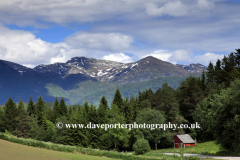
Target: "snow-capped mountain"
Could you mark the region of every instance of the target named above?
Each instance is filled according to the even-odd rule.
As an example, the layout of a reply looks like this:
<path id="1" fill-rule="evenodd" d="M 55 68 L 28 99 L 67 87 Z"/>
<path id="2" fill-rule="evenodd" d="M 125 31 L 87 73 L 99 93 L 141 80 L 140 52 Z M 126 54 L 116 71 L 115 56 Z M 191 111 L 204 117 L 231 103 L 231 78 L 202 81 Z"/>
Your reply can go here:
<path id="1" fill-rule="evenodd" d="M 126 92 L 122 92 L 124 97 L 137 94 L 139 90 L 147 89 L 151 87 L 153 90 L 159 88 L 164 82 L 168 82 L 173 88 L 177 88 L 181 81 L 190 75 L 199 75 L 202 73 L 202 69 L 206 69 L 206 67 L 200 64 L 180 65 L 174 65 L 168 62 L 163 61 L 150 56 L 139 60 L 140 61 L 129 63 L 121 63 L 112 61 L 95 59 L 94 58 L 78 57 L 74 57 L 65 63 L 59 63 L 44 65 L 39 65 L 32 69 L 9 61 L 0 60 L 0 105 L 4 104 L 10 96 L 17 102 L 21 98 L 24 102 L 28 101 L 31 95 L 35 101 L 41 95 L 45 101 L 53 102 L 56 96 L 65 98 L 69 104 L 78 103 L 82 104 L 86 100 L 97 103 L 104 94 L 108 99 L 112 99 L 116 88 L 121 88 Z"/>
<path id="2" fill-rule="evenodd" d="M 123 78 L 124 79 L 128 79 L 131 77 L 132 80 L 123 83 L 128 83 L 135 82 L 136 77 L 138 77 L 137 81 L 143 81 L 158 76 L 185 76 L 191 73 L 198 73 L 200 69 L 205 69 L 206 67 L 200 64 L 191 64 L 188 66 L 178 65 L 174 66 L 174 65 L 168 62 L 163 61 L 153 57 L 149 56 L 140 60 L 136 62 L 130 63 L 122 63 L 113 61 L 82 57 L 74 57 L 70 60 L 65 63 L 58 63 L 46 65 L 40 65 L 35 67 L 34 70 L 39 72 L 46 73 L 52 73 L 50 72 L 56 73 L 64 77 L 71 74 L 79 74 L 79 73 L 93 77 L 94 77 L 103 82 L 108 82 L 119 79 Z M 139 75 L 141 77 L 139 80 Z"/>
<path id="3" fill-rule="evenodd" d="M 185 65 L 177 64 L 175 65 L 186 70 L 193 73 L 202 73 L 203 70 L 207 70 L 207 67 L 201 64 L 197 63 L 197 64 L 192 63 L 189 65 Z"/>

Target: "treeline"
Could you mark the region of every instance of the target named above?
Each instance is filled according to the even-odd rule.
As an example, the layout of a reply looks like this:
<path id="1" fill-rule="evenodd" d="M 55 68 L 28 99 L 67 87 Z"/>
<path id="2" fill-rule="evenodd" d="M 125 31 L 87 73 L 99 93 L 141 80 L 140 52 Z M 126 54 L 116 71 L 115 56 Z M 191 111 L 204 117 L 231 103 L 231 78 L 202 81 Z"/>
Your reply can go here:
<path id="1" fill-rule="evenodd" d="M 7 130 L 14 135 L 19 137 L 30 138 L 45 141 L 49 141 L 62 144 L 67 144 L 93 148 L 105 149 L 132 150 L 134 144 L 137 140 L 146 139 L 152 148 L 158 148 L 161 146 L 172 146 L 172 138 L 177 133 L 184 133 L 184 130 L 166 131 L 159 129 L 152 130 L 148 129 L 136 129 L 129 130 L 128 128 L 100 129 L 89 129 L 65 128 L 59 129 L 55 126 L 57 122 L 61 122 L 65 124 L 85 124 L 85 126 L 90 122 L 93 124 L 131 124 L 135 122 L 139 124 L 154 124 L 167 123 L 171 118 L 171 122 L 181 124 L 185 119 L 179 115 L 177 101 L 174 96 L 175 91 L 165 83 L 162 88 L 155 93 L 153 93 L 151 89 L 139 92 L 139 96 L 123 99 L 119 90 L 119 89 L 116 90 L 114 98 L 110 106 L 104 96 L 102 97 L 98 108 L 92 104 L 85 102 L 84 105 L 72 105 L 66 106 L 63 97 L 59 103 L 57 96 L 53 108 L 48 107 L 40 96 L 35 104 L 31 97 L 26 107 L 26 109 L 21 99 L 17 106 L 12 99 L 11 97 L 0 111 L 0 116 L 1 120 L 0 127 L 0 131 L 3 132 Z M 173 97 L 175 100 L 170 100 L 168 104 L 163 104 L 163 107 L 152 109 L 156 105 L 159 94 Z M 164 111 L 160 108 L 166 108 Z M 149 99 L 147 98 L 151 98 L 152 104 Z"/>
<path id="2" fill-rule="evenodd" d="M 35 104 L 31 97 L 25 109 L 21 99 L 17 106 L 11 98 L 5 104 L 0 111 L 0 132 L 7 130 L 13 134 L 22 137 L 31 138 L 44 141 L 50 141 L 56 143 L 67 144 L 102 149 L 133 150 L 135 143 L 147 140 L 152 149 L 172 147 L 173 143 L 173 137 L 177 134 L 189 133 L 193 138 L 197 138 L 198 142 L 204 141 L 215 140 L 220 143 L 225 151 L 239 153 L 240 146 L 240 68 L 240 48 L 234 52 L 220 60 L 218 60 L 214 66 L 210 61 L 206 74 L 204 70 L 200 78 L 189 77 L 179 85 L 176 90 L 172 88 L 165 82 L 160 88 L 153 92 L 151 88 L 143 91 L 139 91 L 138 96 L 129 98 L 122 98 L 119 88 L 116 90 L 113 101 L 109 104 L 104 96 L 101 98 L 99 107 L 87 102 L 82 105 L 72 105 L 66 106 L 63 97 L 59 103 L 57 96 L 53 108 L 46 106 L 41 96 Z M 147 129 L 131 129 L 133 130 L 119 128 L 106 130 L 102 129 L 66 129 L 68 128 L 57 129 L 55 125 L 57 122 L 79 124 L 85 124 L 85 126 L 90 122 L 96 124 L 131 124 L 135 122 L 139 124 L 162 124 L 170 122 L 176 124 L 191 124 L 196 122 L 200 123 L 201 129 L 183 129 L 169 130 L 157 129 L 153 130 Z"/>

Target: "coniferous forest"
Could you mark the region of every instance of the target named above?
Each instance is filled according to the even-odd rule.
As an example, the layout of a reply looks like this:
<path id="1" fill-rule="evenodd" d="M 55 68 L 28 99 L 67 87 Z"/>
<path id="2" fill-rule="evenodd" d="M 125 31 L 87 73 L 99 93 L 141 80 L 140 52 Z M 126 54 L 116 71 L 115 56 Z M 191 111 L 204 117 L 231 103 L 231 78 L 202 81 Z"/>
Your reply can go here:
<path id="1" fill-rule="evenodd" d="M 5 132 L 5 130 L 19 137 L 30 138 L 45 141 L 50 141 L 55 143 L 72 145 L 109 150 L 115 149 L 119 151 L 127 150 L 131 152 L 138 141 L 148 142 L 151 149 L 164 148 L 168 148 L 173 146 L 173 139 L 176 134 L 180 134 L 189 133 L 194 138 L 201 142 L 216 140 L 224 150 L 233 153 L 239 153 L 240 149 L 240 50 L 239 49 L 213 64 L 209 63 L 207 71 L 202 73 L 201 77 L 197 78 L 191 76 L 181 83 L 177 89 L 173 89 L 165 82 L 155 93 L 150 88 L 139 92 L 137 97 L 122 97 L 119 89 L 116 90 L 114 99 L 109 103 L 103 95 L 99 106 L 95 106 L 87 101 L 82 105 L 66 105 L 63 98 L 57 97 L 52 108 L 40 96 L 35 103 L 30 96 L 29 102 L 24 104 L 21 100 L 16 104 L 10 96 L 6 104 L 0 108 L 0 132 Z M 57 122 L 61 122 L 65 124 L 89 124 L 89 122 L 96 124 L 131 124 L 135 122 L 139 124 L 162 124 L 170 122 L 174 124 L 191 124 L 199 122 L 201 129 L 183 129 L 169 130 L 157 129 L 153 130 L 147 129 L 110 129 L 106 130 L 102 129 L 93 129 L 65 128 L 59 129 L 55 126 Z"/>

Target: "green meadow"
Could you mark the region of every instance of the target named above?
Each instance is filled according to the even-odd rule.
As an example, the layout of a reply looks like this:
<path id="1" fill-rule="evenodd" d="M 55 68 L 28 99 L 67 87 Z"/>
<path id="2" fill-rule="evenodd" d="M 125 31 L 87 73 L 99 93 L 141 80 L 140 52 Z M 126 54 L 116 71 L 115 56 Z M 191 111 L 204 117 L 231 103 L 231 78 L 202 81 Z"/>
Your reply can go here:
<path id="1" fill-rule="evenodd" d="M 156 150 L 152 150 L 144 155 L 148 156 L 155 155 L 155 156 L 160 155 L 163 153 L 180 153 L 180 152 L 196 154 L 211 155 L 219 155 L 220 150 L 220 146 L 218 143 L 217 145 L 215 141 L 208 141 L 210 142 L 199 143 L 195 144 L 197 145 L 193 147 L 187 147 L 183 149 L 176 148 L 160 149 Z"/>
<path id="2" fill-rule="evenodd" d="M 50 150 L 43 148 L 32 147 L 15 143 L 9 142 L 5 140 L 1 140 L 0 138 L 0 159 L 5 160 L 14 160 L 12 159 L 19 160 L 66 160 L 75 160 L 79 159 L 84 160 L 116 160 L 112 158 L 92 156 L 78 153 L 72 153 L 62 152 L 58 151 Z"/>

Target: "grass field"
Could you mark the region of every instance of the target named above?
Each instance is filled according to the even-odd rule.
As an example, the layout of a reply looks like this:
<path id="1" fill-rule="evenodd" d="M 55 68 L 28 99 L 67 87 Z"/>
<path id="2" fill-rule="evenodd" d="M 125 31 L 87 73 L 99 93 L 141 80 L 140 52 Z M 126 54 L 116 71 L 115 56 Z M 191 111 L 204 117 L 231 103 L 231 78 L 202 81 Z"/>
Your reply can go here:
<path id="1" fill-rule="evenodd" d="M 199 144 L 195 147 L 184 149 L 171 149 L 153 150 L 146 154 L 137 156 L 133 153 L 131 156 L 128 151 L 128 153 L 121 154 L 121 153 L 114 151 L 104 151 L 97 149 L 86 148 L 74 146 L 65 145 L 50 143 L 52 142 L 47 142 L 39 141 L 31 139 L 18 138 L 12 135 L 8 132 L 4 133 L 0 133 L 0 159 L 31 159 L 37 160 L 44 159 L 42 160 L 49 159 L 80 159 L 90 160 L 101 159 L 113 159 L 136 160 L 145 160 L 149 159 L 154 160 L 182 160 L 182 158 L 177 156 L 167 155 L 163 154 L 163 152 L 181 153 L 179 151 L 187 153 L 197 153 L 204 154 L 206 150 L 210 151 L 211 150 L 214 152 L 219 150 L 219 146 L 214 143 L 215 142 L 210 142 Z M 195 160 L 198 158 L 190 157 L 189 156 L 188 160 Z"/>
<path id="2" fill-rule="evenodd" d="M 214 142 L 216 141 L 212 141 L 208 142 L 202 143 L 197 143 L 196 146 L 192 147 L 188 147 L 184 149 L 183 150 L 184 153 L 202 154 L 205 155 L 217 155 L 217 154 L 220 150 L 220 145 L 218 145 Z M 180 149 L 176 148 L 168 148 L 170 149 L 165 149 L 153 150 L 150 152 L 145 155 L 149 155 L 147 156 L 151 155 L 154 155 L 162 153 L 176 153 L 180 152 Z"/>
<path id="3" fill-rule="evenodd" d="M 85 160 L 117 160 L 112 158 L 102 157 L 92 156 L 76 153 L 70 153 L 55 151 L 41 148 L 33 147 L 28 146 L 15 143 L 9 142 L 5 140 L 0 139 L 0 159 L 3 160 L 50 160 L 80 160 L 78 159 Z"/>

